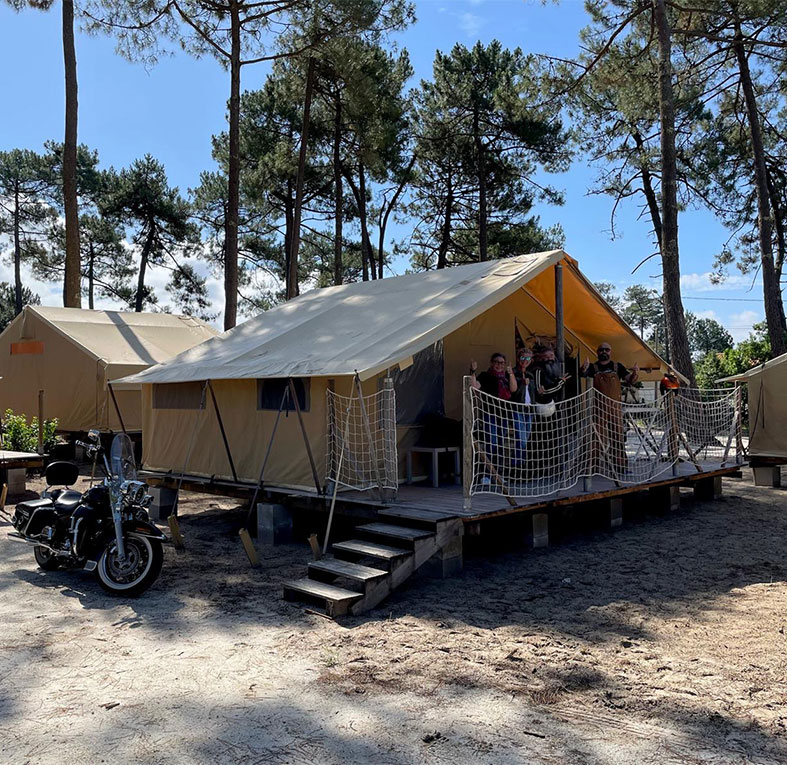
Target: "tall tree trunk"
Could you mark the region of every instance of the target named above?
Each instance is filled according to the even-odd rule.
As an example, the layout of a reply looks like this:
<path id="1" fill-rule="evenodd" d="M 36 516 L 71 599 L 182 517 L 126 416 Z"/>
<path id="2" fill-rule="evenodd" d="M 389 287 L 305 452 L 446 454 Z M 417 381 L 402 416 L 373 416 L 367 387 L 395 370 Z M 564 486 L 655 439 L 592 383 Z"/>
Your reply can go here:
<path id="1" fill-rule="evenodd" d="M 335 208 L 334 270 L 334 285 L 341 285 L 343 281 L 343 265 L 342 261 L 343 251 L 343 186 L 341 158 L 342 112 L 341 97 L 337 92 L 335 98 L 334 133 L 333 162 L 334 166 Z"/>
<path id="2" fill-rule="evenodd" d="M 487 183 L 485 163 L 485 151 L 480 133 L 479 116 L 477 107 L 474 112 L 473 124 L 474 140 L 477 155 L 478 173 L 479 197 L 478 223 L 479 233 L 479 260 L 483 262 L 488 259 L 487 203 Z"/>
<path id="3" fill-rule="evenodd" d="M 298 272 L 298 255 L 300 243 L 300 231 L 303 197 L 303 191 L 306 160 L 308 135 L 310 120 L 310 111 L 312 98 L 315 64 L 315 59 L 310 56 L 307 71 L 301 138 L 296 184 L 296 191 L 293 232 L 286 279 L 286 299 L 291 299 L 299 295 Z"/>
<path id="4" fill-rule="evenodd" d="M 661 247 L 662 237 L 662 225 L 657 196 L 653 183 L 653 179 L 649 169 L 646 164 L 641 164 L 640 171 L 643 185 L 643 189 L 651 218 L 654 231 L 659 247 Z M 644 156 L 644 143 L 639 133 L 635 130 L 631 133 L 640 155 Z"/>
<path id="5" fill-rule="evenodd" d="M 294 194 L 292 181 L 288 178 L 287 185 L 287 193 L 284 202 L 285 232 L 284 243 L 285 265 L 285 291 L 286 285 L 287 275 L 290 269 L 289 263 L 292 251 L 292 240 L 294 228 Z"/>
<path id="6" fill-rule="evenodd" d="M 88 293 L 89 309 L 94 310 L 94 272 L 95 254 L 93 241 L 91 239 L 89 246 L 88 282 Z"/>
<path id="7" fill-rule="evenodd" d="M 675 142 L 675 120 L 671 60 L 671 34 L 664 0 L 652 0 L 658 41 L 659 108 L 661 157 L 662 233 L 661 250 L 663 273 L 663 287 L 668 339 L 673 365 L 689 380 L 692 387 L 696 386 L 686 328 L 681 296 L 678 236 L 677 173 Z"/>
<path id="8" fill-rule="evenodd" d="M 787 235 L 784 224 L 784 212 L 781 205 L 781 201 L 773 183 L 771 168 L 768 173 L 768 187 L 774 218 L 774 223 L 776 234 L 777 251 L 774 260 L 774 269 L 777 282 L 781 283 L 781 278 L 785 256 L 787 249 Z"/>
<path id="9" fill-rule="evenodd" d="M 371 278 L 375 279 L 376 275 L 373 257 L 372 255 L 367 221 L 365 172 L 363 164 L 359 162 L 359 177 L 357 198 L 361 228 L 362 240 L 361 244 L 363 255 L 363 281 L 368 281 L 370 277 L 370 266 L 371 268 Z"/>
<path id="10" fill-rule="evenodd" d="M 141 254 L 137 288 L 135 298 L 135 312 L 143 312 L 145 277 L 149 256 L 152 249 L 154 232 L 151 226 L 151 230 L 146 238 Z"/>
<path id="11" fill-rule="evenodd" d="M 389 218 L 406 186 L 415 163 L 416 159 L 416 155 L 414 153 L 389 204 L 383 204 L 380 211 L 379 222 L 378 255 L 378 263 L 379 269 L 378 278 L 384 278 L 384 255 L 385 235 Z"/>
<path id="12" fill-rule="evenodd" d="M 81 307 L 79 221 L 77 195 L 77 137 L 78 103 L 77 67 L 74 40 L 74 0 L 62 0 L 62 31 L 65 77 L 65 131 L 62 167 L 65 222 L 65 238 L 66 250 L 63 298 L 65 307 Z"/>
<path id="13" fill-rule="evenodd" d="M 15 315 L 21 314 L 23 307 L 23 299 L 21 273 L 21 240 L 19 202 L 19 184 L 17 180 L 14 190 L 14 212 L 13 219 L 14 241 L 14 264 L 15 286 Z"/>
<path id="14" fill-rule="evenodd" d="M 452 223 L 453 209 L 453 185 L 451 179 L 449 179 L 449 185 L 448 194 L 446 199 L 444 220 L 441 229 L 441 237 L 438 250 L 437 265 L 437 269 L 444 269 L 447 265 L 447 254 L 450 242 L 450 235 Z"/>
<path id="15" fill-rule="evenodd" d="M 240 60 L 241 44 L 238 0 L 230 0 L 230 28 L 231 40 L 230 73 L 231 89 L 229 103 L 229 131 L 228 140 L 229 146 L 227 214 L 225 224 L 225 244 L 224 281 L 225 295 L 224 330 L 232 329 L 237 323 L 238 289 L 238 229 L 239 207 L 240 165 L 239 145 L 240 87 L 241 64 Z"/>
<path id="16" fill-rule="evenodd" d="M 768 191 L 766 163 L 759 115 L 740 24 L 736 19 L 735 26 L 735 36 L 733 45 L 738 65 L 740 78 L 746 106 L 747 117 L 749 124 L 758 208 L 758 223 L 759 243 L 763 281 L 764 308 L 773 357 L 781 355 L 785 352 L 785 335 L 787 331 L 779 281 L 776 276 L 773 254 L 773 222 Z"/>

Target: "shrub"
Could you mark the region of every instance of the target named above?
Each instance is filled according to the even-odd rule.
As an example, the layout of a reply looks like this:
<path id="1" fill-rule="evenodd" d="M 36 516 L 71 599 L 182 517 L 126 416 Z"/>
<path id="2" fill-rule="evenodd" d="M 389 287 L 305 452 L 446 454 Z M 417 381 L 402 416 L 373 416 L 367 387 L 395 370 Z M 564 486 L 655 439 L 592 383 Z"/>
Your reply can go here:
<path id="1" fill-rule="evenodd" d="M 36 452 L 38 447 L 38 417 L 33 417 L 29 425 L 24 414 L 17 415 L 10 409 L 6 409 L 2 419 L 3 447 L 11 451 Z M 45 452 L 50 452 L 55 446 L 57 439 L 55 433 L 58 423 L 58 419 L 44 420 L 43 431 L 43 447 Z"/>

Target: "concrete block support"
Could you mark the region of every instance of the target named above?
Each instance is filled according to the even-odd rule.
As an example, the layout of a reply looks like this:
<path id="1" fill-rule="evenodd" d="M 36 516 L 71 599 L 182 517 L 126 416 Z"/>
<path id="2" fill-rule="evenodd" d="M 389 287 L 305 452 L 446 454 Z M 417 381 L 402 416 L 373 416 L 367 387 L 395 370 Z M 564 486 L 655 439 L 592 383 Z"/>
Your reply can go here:
<path id="1" fill-rule="evenodd" d="M 722 481 L 721 476 L 716 476 L 695 481 L 693 485 L 694 497 L 696 501 L 708 501 L 716 499 L 722 496 Z"/>
<path id="2" fill-rule="evenodd" d="M 152 520 L 156 522 L 165 522 L 174 511 L 177 499 L 178 490 L 168 487 L 157 486 L 149 488 L 149 493 L 152 495 L 153 499 L 149 509 L 149 513 Z"/>
<path id="3" fill-rule="evenodd" d="M 463 569 L 463 541 L 460 535 L 451 540 L 425 563 L 420 570 L 424 575 L 435 578 L 445 579 L 460 573 Z"/>
<path id="4" fill-rule="evenodd" d="M 7 478 L 8 496 L 25 494 L 26 489 L 26 470 L 23 468 L 13 468 L 7 470 Z"/>
<path id="5" fill-rule="evenodd" d="M 779 466 L 764 466 L 753 468 L 754 485 L 776 488 L 781 487 L 781 470 Z"/>
<path id="6" fill-rule="evenodd" d="M 622 497 L 616 497 L 608 500 L 608 516 L 610 528 L 614 528 L 621 527 L 623 523 L 623 501 Z"/>
<path id="7" fill-rule="evenodd" d="M 672 485 L 674 486 L 660 486 L 649 489 L 650 500 L 654 510 L 674 512 L 680 509 L 680 486 Z"/>
<path id="8" fill-rule="evenodd" d="M 548 547 L 549 543 L 548 522 L 548 514 L 544 513 L 534 513 L 532 516 L 532 544 L 533 548 L 537 548 Z"/>
<path id="9" fill-rule="evenodd" d="M 273 503 L 257 503 L 257 540 L 259 545 L 280 545 L 292 542 L 293 532 L 293 521 L 291 511 L 282 505 Z"/>

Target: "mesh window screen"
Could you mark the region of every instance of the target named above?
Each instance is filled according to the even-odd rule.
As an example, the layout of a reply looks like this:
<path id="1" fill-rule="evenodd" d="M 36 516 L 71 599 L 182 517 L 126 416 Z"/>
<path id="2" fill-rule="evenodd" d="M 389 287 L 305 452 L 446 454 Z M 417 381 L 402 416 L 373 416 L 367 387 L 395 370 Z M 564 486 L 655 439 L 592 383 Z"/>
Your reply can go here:
<path id="1" fill-rule="evenodd" d="M 152 405 L 153 409 L 201 409 L 202 395 L 204 383 L 200 382 L 187 382 L 181 383 L 153 384 Z"/>
<path id="2" fill-rule="evenodd" d="M 257 384 L 257 410 L 271 410 L 278 411 L 285 391 L 288 387 L 288 378 L 272 378 L 268 379 L 258 379 Z M 309 411 L 310 405 L 310 378 L 293 378 L 295 390 L 301 411 Z M 289 396 L 282 411 L 295 411 L 295 406 Z"/>

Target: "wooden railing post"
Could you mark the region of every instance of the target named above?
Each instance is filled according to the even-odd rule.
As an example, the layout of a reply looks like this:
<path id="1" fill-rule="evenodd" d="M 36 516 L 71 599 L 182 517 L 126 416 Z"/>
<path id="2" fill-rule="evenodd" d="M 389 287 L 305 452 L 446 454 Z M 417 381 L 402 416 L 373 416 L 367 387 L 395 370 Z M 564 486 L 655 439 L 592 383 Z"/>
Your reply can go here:
<path id="1" fill-rule="evenodd" d="M 473 465 L 474 467 L 473 450 L 473 410 L 471 377 L 466 375 L 463 379 L 463 468 L 462 472 L 463 482 L 463 510 L 470 510 L 472 506 Z"/>

